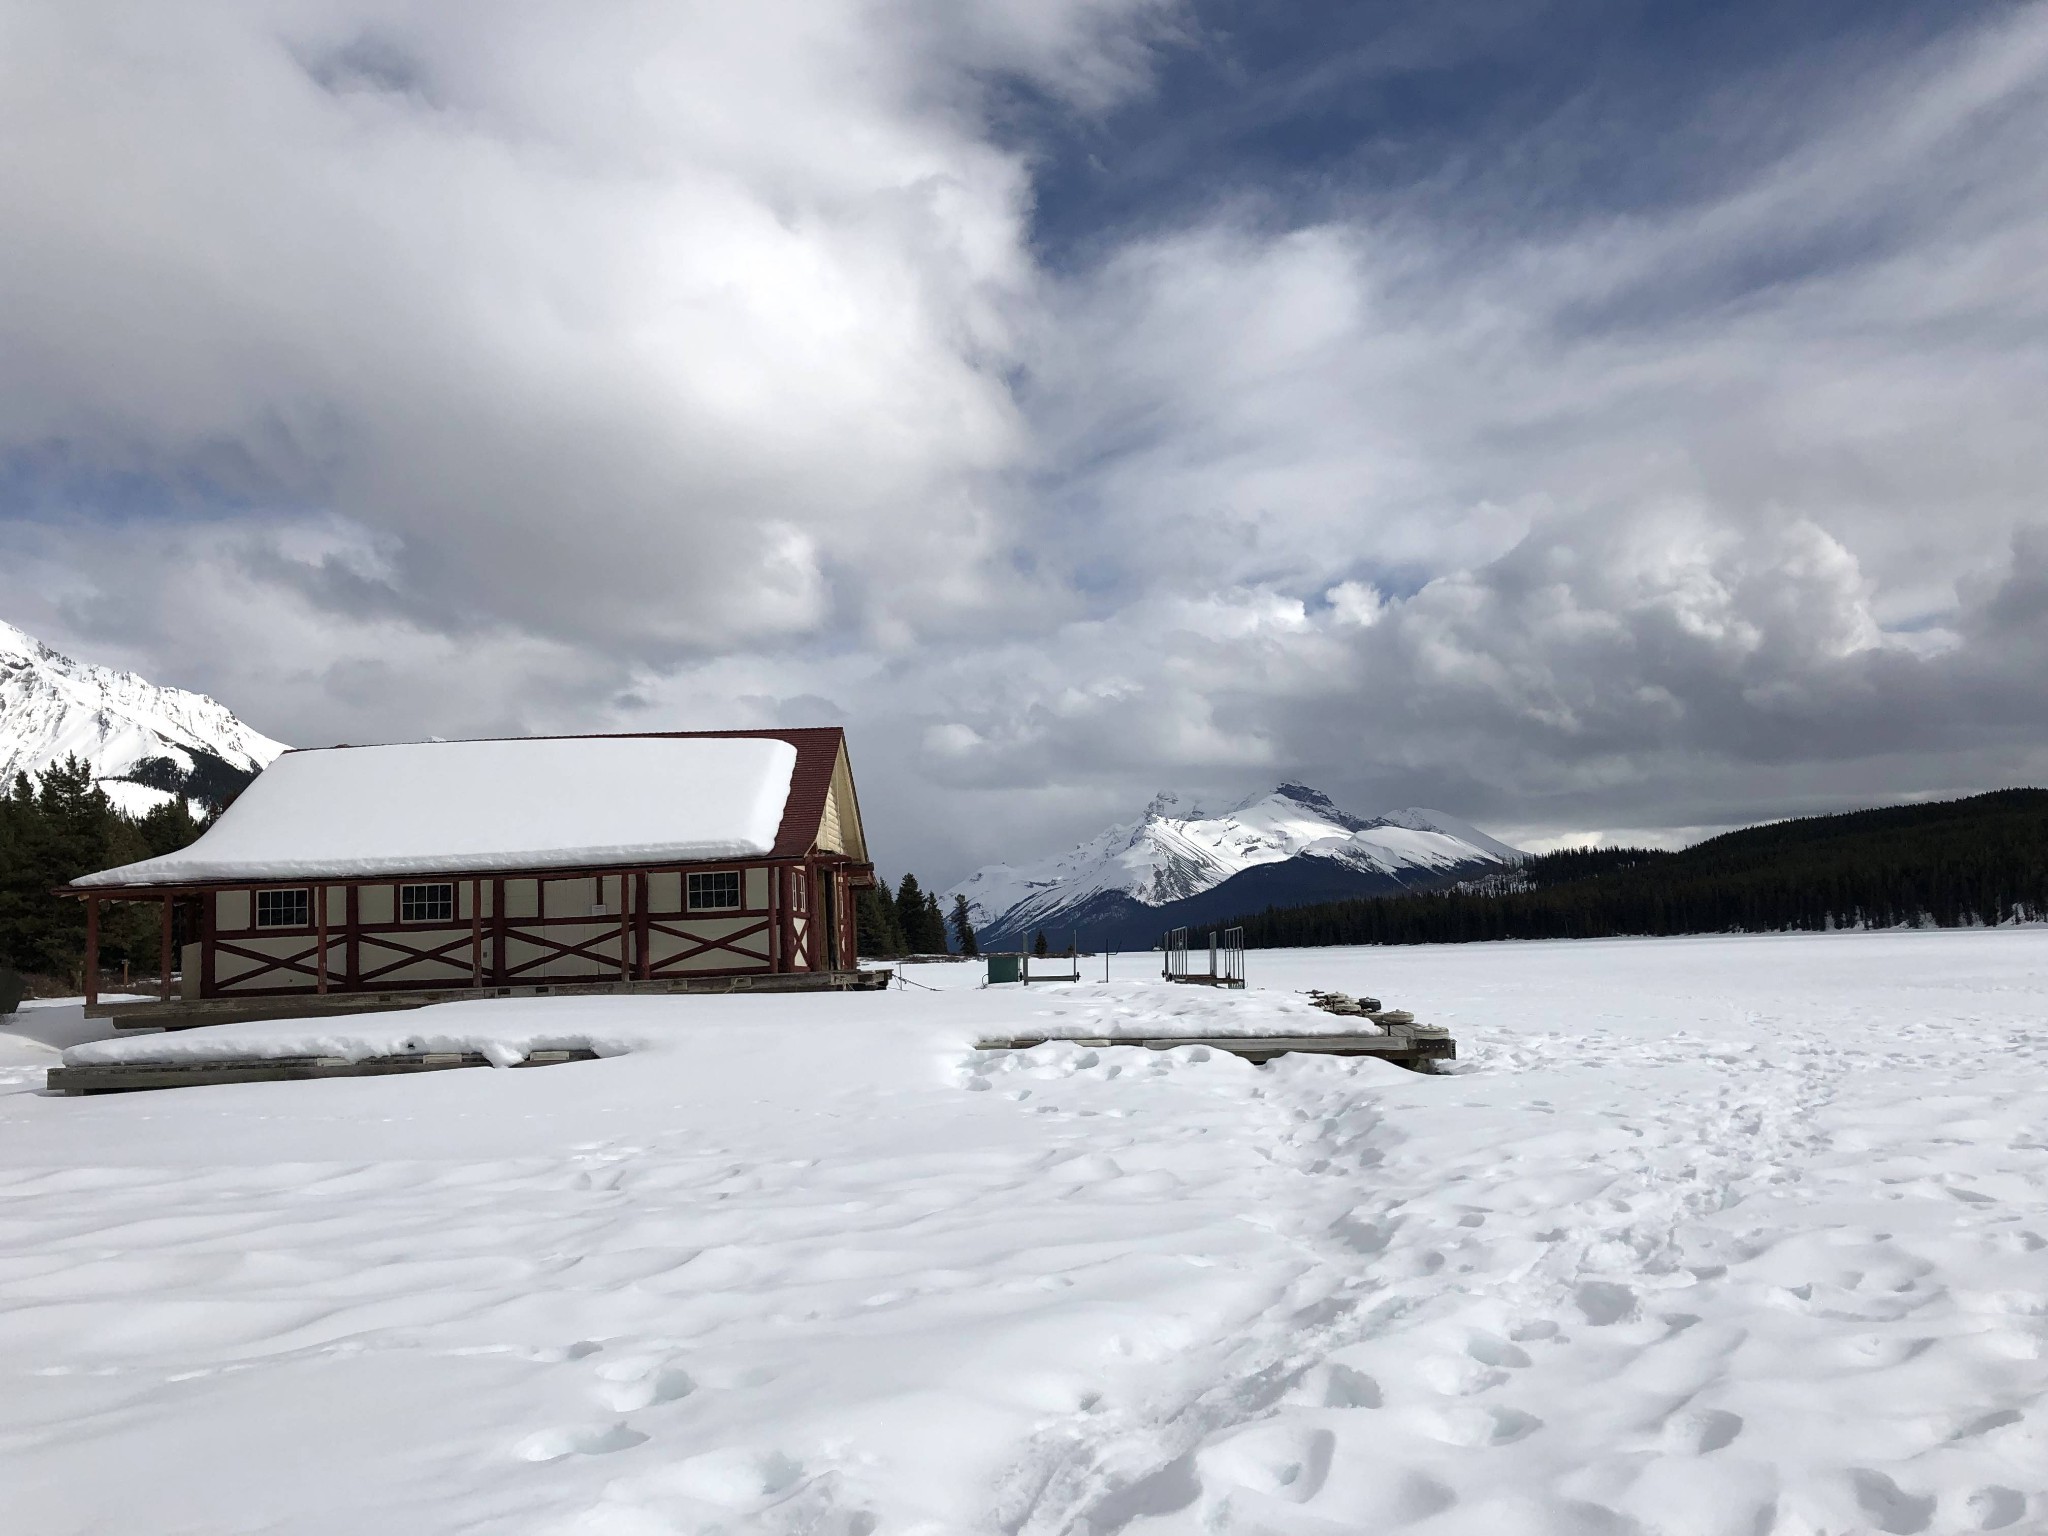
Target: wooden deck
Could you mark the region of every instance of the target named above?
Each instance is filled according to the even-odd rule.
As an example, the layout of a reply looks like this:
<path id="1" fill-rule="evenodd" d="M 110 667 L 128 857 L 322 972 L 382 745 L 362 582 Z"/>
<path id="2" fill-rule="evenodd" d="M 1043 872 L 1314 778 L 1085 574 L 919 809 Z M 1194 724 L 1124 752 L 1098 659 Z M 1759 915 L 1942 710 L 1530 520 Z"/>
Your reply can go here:
<path id="1" fill-rule="evenodd" d="M 489 1066 L 488 1060 L 478 1051 L 400 1054 L 352 1060 L 334 1057 L 229 1058 L 172 1062 L 139 1062 L 50 1068 L 45 1086 L 68 1096 L 237 1083 L 404 1074 Z M 538 1050 L 506 1070 L 598 1059 L 595 1051 L 580 1049 Z"/>
<path id="2" fill-rule="evenodd" d="M 895 973 L 885 969 L 727 975 L 634 981 L 578 982 L 499 987 L 313 993 L 186 1000 L 178 999 L 87 1005 L 84 1016 L 111 1020 L 117 1028 L 183 1029 L 238 1021 L 327 1017 L 412 1009 L 440 1003 L 501 998 L 694 995 L 880 990 L 888 986 Z"/>

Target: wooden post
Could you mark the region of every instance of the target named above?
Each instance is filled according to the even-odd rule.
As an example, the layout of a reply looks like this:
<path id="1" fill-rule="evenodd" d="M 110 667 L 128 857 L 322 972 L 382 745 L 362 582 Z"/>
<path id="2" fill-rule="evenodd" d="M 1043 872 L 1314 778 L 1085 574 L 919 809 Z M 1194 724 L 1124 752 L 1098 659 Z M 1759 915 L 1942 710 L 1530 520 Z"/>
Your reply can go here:
<path id="1" fill-rule="evenodd" d="M 98 988 L 99 906 L 97 897 L 87 896 L 86 903 L 85 967 L 83 982 L 85 1003 L 88 1008 L 98 1005 Z"/>
<path id="2" fill-rule="evenodd" d="M 472 930 L 472 987 L 482 988 L 482 978 L 481 878 L 473 878 L 471 882 Z"/>
<path id="3" fill-rule="evenodd" d="M 345 984 L 350 990 L 360 986 L 359 887 L 352 881 L 345 888 L 344 935 L 344 966 Z"/>
<path id="4" fill-rule="evenodd" d="M 617 877 L 620 897 L 620 980 L 629 983 L 632 979 L 632 948 L 631 941 L 633 925 L 632 905 L 629 896 L 629 881 L 622 871 Z"/>
<path id="5" fill-rule="evenodd" d="M 650 880 L 648 872 L 642 871 L 635 875 L 635 890 L 637 969 L 639 979 L 644 981 L 651 978 L 651 932 L 649 911 L 650 901 Z"/>
<path id="6" fill-rule="evenodd" d="M 167 1002 L 172 998 L 171 977 L 173 958 L 173 898 L 167 894 L 162 899 L 160 956 L 160 1000 Z"/>
<path id="7" fill-rule="evenodd" d="M 316 888 L 315 898 L 317 922 L 316 961 L 316 991 L 324 995 L 328 990 L 328 934 L 329 930 L 328 887 L 323 881 Z"/>
<path id="8" fill-rule="evenodd" d="M 218 888 L 210 888 L 200 895 L 200 927 L 201 945 L 198 995 L 205 998 L 214 995 L 214 954 L 218 931 L 217 920 Z"/>
<path id="9" fill-rule="evenodd" d="M 506 908 L 506 881 L 501 877 L 493 877 L 493 979 L 495 984 L 503 986 L 507 980 L 507 964 L 508 938 Z"/>

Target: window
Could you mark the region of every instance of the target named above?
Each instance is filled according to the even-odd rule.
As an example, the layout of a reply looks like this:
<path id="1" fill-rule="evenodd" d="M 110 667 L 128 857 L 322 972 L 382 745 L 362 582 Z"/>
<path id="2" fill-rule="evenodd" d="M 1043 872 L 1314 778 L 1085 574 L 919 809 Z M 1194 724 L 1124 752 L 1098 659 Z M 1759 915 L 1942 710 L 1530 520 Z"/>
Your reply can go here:
<path id="1" fill-rule="evenodd" d="M 688 874 L 687 904 L 690 911 L 723 910 L 738 910 L 741 906 L 741 875 L 737 870 Z"/>
<path id="2" fill-rule="evenodd" d="M 305 889 L 291 890 L 264 890 L 256 892 L 256 927 L 263 928 L 307 927 L 310 923 L 309 891 Z"/>
<path id="3" fill-rule="evenodd" d="M 453 921 L 454 915 L 454 888 L 452 883 L 400 885 L 400 920 L 404 923 Z"/>

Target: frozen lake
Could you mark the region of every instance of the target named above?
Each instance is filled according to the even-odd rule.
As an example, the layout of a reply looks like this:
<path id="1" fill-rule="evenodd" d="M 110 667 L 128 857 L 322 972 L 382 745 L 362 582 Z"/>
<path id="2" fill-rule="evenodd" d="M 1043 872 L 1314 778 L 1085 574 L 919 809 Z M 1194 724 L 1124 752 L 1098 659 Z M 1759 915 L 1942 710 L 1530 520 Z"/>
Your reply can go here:
<path id="1" fill-rule="evenodd" d="M 1124 956 L 1103 985 L 976 991 L 974 967 L 917 967 L 924 989 L 873 995 L 461 1004 L 347 1027 L 512 1040 L 579 1033 L 625 1054 L 546 1070 L 234 1086 L 82 1100 L 39 1094 L 41 1067 L 85 1031 L 51 1008 L 0 1028 L 0 1452 L 11 1530 L 60 1533 L 533 1533 L 538 1536 L 770 1533 L 1695 1533 L 1699 1536 L 2048 1529 L 2048 930 L 2020 930 L 1252 952 L 1247 995 L 1148 985 L 1157 957 Z M 1428 1079 L 1377 1063 L 1059 1047 L 983 1056 L 973 1039 L 1047 1025 L 1198 1026 L 1209 1009 L 1284 1015 L 1308 986 L 1372 994 L 1457 1034 L 1456 1073 Z"/>

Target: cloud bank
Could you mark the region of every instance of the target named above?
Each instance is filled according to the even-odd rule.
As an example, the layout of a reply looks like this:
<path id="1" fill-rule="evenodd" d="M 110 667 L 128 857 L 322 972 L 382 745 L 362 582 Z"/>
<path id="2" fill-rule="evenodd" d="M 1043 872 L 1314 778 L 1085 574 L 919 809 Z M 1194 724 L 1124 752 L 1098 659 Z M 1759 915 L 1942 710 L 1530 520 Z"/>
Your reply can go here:
<path id="1" fill-rule="evenodd" d="M 1178 57 L 1230 46 L 1203 13 L 1161 4 L 414 7 L 339 0 L 165 8 L 88 1 L 0 7 L 0 180 L 1 612 L 58 645 L 216 693 L 269 733 L 300 742 L 513 730 L 847 721 L 884 862 L 939 877 L 1082 830 L 1168 786 L 1218 794 L 1299 775 L 1366 809 L 1420 799 L 1519 833 L 1652 832 L 2040 778 L 2048 729 L 2036 682 L 2048 637 L 2048 170 L 2048 7 L 1986 9 L 1939 33 L 1814 54 L 1785 76 L 1728 78 L 1675 137 L 1566 112 L 1515 139 L 1529 159 L 1700 154 L 1701 126 L 1748 114 L 1744 151 L 1628 204 L 1554 196 L 1508 175 L 1330 176 L 1285 196 L 1220 159 L 1159 207 L 1134 206 L 1054 256 L 1042 240 L 1048 115 L 1108 151 Z"/>

